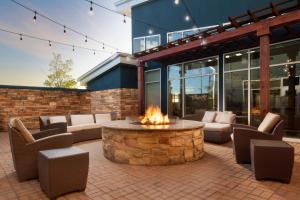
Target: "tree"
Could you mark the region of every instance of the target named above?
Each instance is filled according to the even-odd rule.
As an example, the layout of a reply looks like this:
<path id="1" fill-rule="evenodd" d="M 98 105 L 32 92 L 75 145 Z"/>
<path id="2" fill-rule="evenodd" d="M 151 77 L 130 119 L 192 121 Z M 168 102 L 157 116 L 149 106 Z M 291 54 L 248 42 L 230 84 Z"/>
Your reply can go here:
<path id="1" fill-rule="evenodd" d="M 61 56 L 62 55 L 53 53 L 53 58 L 49 65 L 50 67 L 49 71 L 52 73 L 48 75 L 48 78 L 44 83 L 45 86 L 53 87 L 70 88 L 75 88 L 77 84 L 76 80 L 69 74 L 72 70 L 73 61 L 70 59 L 64 61 Z"/>

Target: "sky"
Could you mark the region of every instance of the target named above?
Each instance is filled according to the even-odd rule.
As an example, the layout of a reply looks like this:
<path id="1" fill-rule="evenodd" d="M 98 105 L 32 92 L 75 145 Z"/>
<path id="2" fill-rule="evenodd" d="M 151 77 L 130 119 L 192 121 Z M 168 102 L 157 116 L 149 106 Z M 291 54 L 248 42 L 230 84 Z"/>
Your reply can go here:
<path id="1" fill-rule="evenodd" d="M 6 33 L 0 31 L 0 85 L 42 86 L 49 73 L 49 64 L 53 57 L 52 53 L 58 53 L 62 55 L 63 59 L 72 59 L 74 63 L 71 75 L 76 79 L 81 75 L 112 55 L 111 53 L 116 51 L 107 47 L 104 49 L 110 52 L 96 52 L 96 56 L 92 51 L 81 49 L 75 49 L 74 53 L 71 47 L 67 47 L 55 44 L 53 44 L 50 48 L 48 42 L 35 40 L 24 37 L 21 42 L 18 35 L 13 35 Z M 131 22 L 128 18 L 125 24 L 123 22 L 123 16 L 110 12 L 99 7 L 93 6 L 93 15 L 89 14 L 90 4 L 84 0 L 15 0 L 67 26 L 84 33 L 102 42 L 118 48 L 122 52 L 131 52 Z M 19 33 L 27 34 L 50 40 L 58 41 L 94 49 L 103 49 L 101 44 L 91 41 L 85 42 L 85 38 L 69 31 L 64 35 L 63 28 L 37 15 L 37 21 L 33 22 L 34 13 L 27 10 L 14 3 L 10 0 L 0 0 L 0 28 L 5 29 Z M 116 9 L 112 0 L 92 0 L 95 2 L 111 9 Z"/>

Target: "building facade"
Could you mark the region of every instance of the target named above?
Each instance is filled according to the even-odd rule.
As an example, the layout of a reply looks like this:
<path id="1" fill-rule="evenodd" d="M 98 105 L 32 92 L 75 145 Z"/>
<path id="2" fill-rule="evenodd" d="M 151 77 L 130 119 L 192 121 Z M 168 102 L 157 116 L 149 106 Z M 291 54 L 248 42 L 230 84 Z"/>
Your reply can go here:
<path id="1" fill-rule="evenodd" d="M 295 14 L 298 1 L 290 1 L 289 5 L 282 1 L 276 1 L 272 3 L 266 0 L 256 1 L 249 0 L 241 1 L 236 0 L 226 1 L 212 0 L 208 1 L 202 0 L 197 1 L 187 0 L 151 0 L 149 1 L 123 1 L 116 5 L 124 10 L 126 4 L 126 13 L 132 15 L 132 42 L 133 52 L 143 65 L 142 90 L 144 107 L 154 104 L 159 105 L 164 113 L 168 113 L 171 116 L 187 117 L 191 115 L 203 114 L 205 110 L 230 110 L 237 114 L 237 122 L 247 124 L 258 125 L 266 112 L 279 113 L 285 120 L 285 129 L 288 134 L 299 137 L 300 131 L 300 106 L 300 87 L 299 83 L 300 69 L 300 54 L 299 25 L 296 20 L 283 26 L 274 26 L 267 30 L 260 29 L 254 34 L 247 37 L 231 38 L 221 44 L 208 45 L 199 50 L 193 47 L 191 40 L 179 40 L 215 27 L 221 38 L 225 31 L 223 27 L 230 26 L 229 34 L 248 29 L 242 26 L 251 25 L 250 28 L 269 19 L 270 24 L 281 21 L 280 16 L 286 12 Z M 245 13 L 242 17 L 250 19 L 248 23 L 242 24 L 232 16 L 239 16 Z M 202 45 L 199 38 L 199 44 L 194 42 L 197 47 Z M 208 35 L 207 40 L 212 36 L 216 33 Z M 267 88 L 263 85 L 267 82 Z M 266 46 L 262 46 L 264 42 Z"/>

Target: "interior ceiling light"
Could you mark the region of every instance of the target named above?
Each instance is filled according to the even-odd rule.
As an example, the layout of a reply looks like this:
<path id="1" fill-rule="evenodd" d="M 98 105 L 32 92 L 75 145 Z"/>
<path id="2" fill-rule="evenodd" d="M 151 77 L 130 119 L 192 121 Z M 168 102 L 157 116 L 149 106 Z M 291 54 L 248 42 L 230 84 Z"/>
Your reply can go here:
<path id="1" fill-rule="evenodd" d="M 174 0 L 174 2 L 177 6 L 180 2 L 179 0 Z"/>
<path id="2" fill-rule="evenodd" d="M 242 53 L 237 53 L 234 55 L 238 56 L 242 56 Z"/>
<path id="3" fill-rule="evenodd" d="M 225 58 L 230 58 L 230 55 L 226 55 Z"/>

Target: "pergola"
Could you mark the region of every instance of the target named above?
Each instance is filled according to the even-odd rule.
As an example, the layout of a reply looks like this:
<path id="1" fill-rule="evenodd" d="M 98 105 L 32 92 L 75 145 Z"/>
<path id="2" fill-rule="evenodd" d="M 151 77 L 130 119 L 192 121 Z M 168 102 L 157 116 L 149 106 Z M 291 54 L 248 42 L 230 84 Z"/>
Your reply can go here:
<path id="1" fill-rule="evenodd" d="M 138 72 L 138 85 L 139 113 L 143 113 L 145 104 L 144 99 L 144 66 L 146 62 L 153 61 L 158 61 L 170 63 L 175 63 L 183 60 L 196 58 L 210 51 L 211 48 L 215 52 L 215 49 L 225 52 L 230 42 L 242 49 L 245 45 L 237 41 L 246 39 L 252 42 L 248 43 L 253 46 L 260 46 L 260 99 L 261 117 L 263 118 L 269 110 L 269 96 L 270 64 L 270 44 L 272 41 L 270 36 L 275 29 L 281 28 L 285 30 L 287 34 L 281 40 L 283 39 L 299 37 L 299 33 L 291 31 L 290 26 L 299 22 L 300 22 L 300 0 L 284 0 L 277 3 L 270 3 L 267 7 L 253 11 L 248 10 L 247 13 L 237 17 L 229 17 L 229 22 L 225 25 L 221 25 L 175 41 L 144 51 L 136 53 L 135 56 L 139 61 Z"/>

